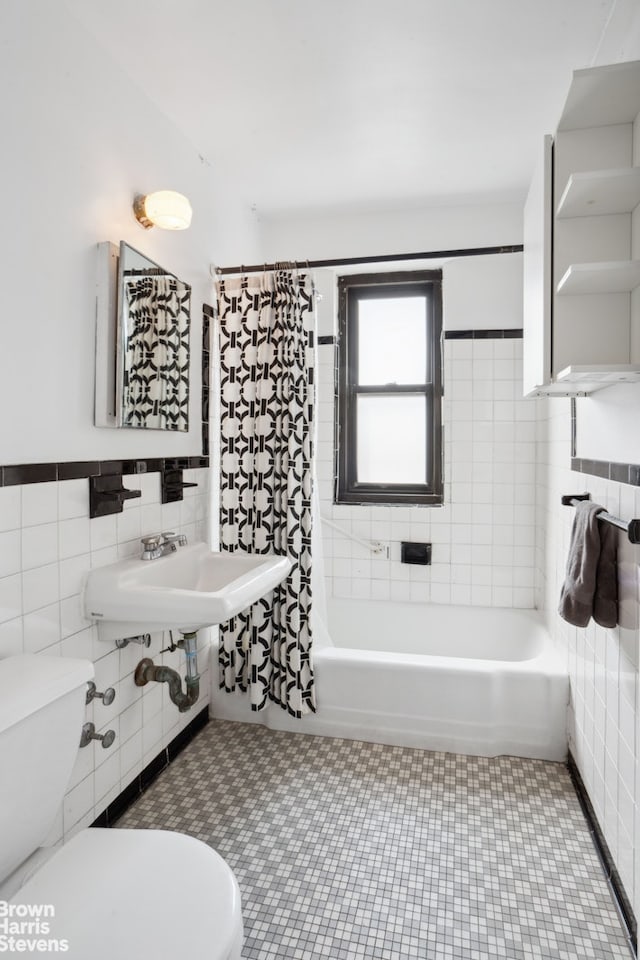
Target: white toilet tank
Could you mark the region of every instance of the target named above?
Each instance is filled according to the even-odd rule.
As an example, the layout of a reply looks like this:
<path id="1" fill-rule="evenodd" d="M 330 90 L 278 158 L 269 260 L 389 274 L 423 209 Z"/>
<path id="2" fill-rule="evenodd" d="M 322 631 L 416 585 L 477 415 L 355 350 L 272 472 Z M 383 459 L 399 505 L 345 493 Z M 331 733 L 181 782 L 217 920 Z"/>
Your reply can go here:
<path id="1" fill-rule="evenodd" d="M 86 683 L 95 675 L 91 661 L 36 654 L 15 656 L 0 660 L 0 883 L 39 846 L 47 836 L 64 796 L 78 750 L 85 710 Z"/>

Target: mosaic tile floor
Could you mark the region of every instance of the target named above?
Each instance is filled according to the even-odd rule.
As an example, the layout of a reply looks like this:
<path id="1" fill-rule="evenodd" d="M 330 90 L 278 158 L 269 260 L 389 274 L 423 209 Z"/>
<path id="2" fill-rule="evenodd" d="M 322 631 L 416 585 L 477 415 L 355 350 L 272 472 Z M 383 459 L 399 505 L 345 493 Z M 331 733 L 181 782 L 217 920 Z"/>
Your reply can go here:
<path id="1" fill-rule="evenodd" d="M 258 726 L 212 721 L 121 819 L 117 827 L 166 828 L 188 833 L 212 845 L 232 866 L 242 890 L 246 960 L 579 960 L 629 960 L 631 954 L 566 769 L 558 764 L 512 758 L 485 759 L 276 732 Z"/>

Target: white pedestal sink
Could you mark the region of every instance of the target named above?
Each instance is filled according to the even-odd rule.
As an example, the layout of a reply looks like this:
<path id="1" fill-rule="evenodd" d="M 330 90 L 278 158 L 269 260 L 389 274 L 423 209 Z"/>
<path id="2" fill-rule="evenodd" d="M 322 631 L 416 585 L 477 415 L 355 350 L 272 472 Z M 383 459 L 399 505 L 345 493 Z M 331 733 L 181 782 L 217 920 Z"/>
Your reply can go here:
<path id="1" fill-rule="evenodd" d="M 166 629 L 190 632 L 228 620 L 279 584 L 287 575 L 291 567 L 290 560 L 281 556 L 211 551 L 205 543 L 195 543 L 153 560 L 131 558 L 90 570 L 83 593 L 84 616 L 97 622 L 101 639 L 110 640 Z"/>

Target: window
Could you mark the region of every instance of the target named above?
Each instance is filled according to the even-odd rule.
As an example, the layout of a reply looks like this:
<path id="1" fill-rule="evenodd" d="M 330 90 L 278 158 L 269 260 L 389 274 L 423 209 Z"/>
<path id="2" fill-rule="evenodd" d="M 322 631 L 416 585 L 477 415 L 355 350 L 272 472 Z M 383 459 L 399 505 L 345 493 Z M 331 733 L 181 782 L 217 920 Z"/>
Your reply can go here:
<path id="1" fill-rule="evenodd" d="M 441 434 L 441 271 L 404 272 L 339 277 L 339 325 L 337 423 L 337 470 L 336 503 L 378 503 L 409 504 L 442 503 Z"/>

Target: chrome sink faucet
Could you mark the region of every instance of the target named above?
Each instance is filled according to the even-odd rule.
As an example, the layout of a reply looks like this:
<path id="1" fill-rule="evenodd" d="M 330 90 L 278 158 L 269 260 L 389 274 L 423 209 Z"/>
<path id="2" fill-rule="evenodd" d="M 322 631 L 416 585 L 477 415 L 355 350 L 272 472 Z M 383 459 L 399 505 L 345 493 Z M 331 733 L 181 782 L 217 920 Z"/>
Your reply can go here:
<path id="1" fill-rule="evenodd" d="M 183 546 L 187 545 L 187 537 L 183 534 L 176 534 L 172 532 L 166 532 L 141 538 L 142 547 L 141 560 L 154 560 L 173 552 L 177 551 L 177 546 Z"/>

